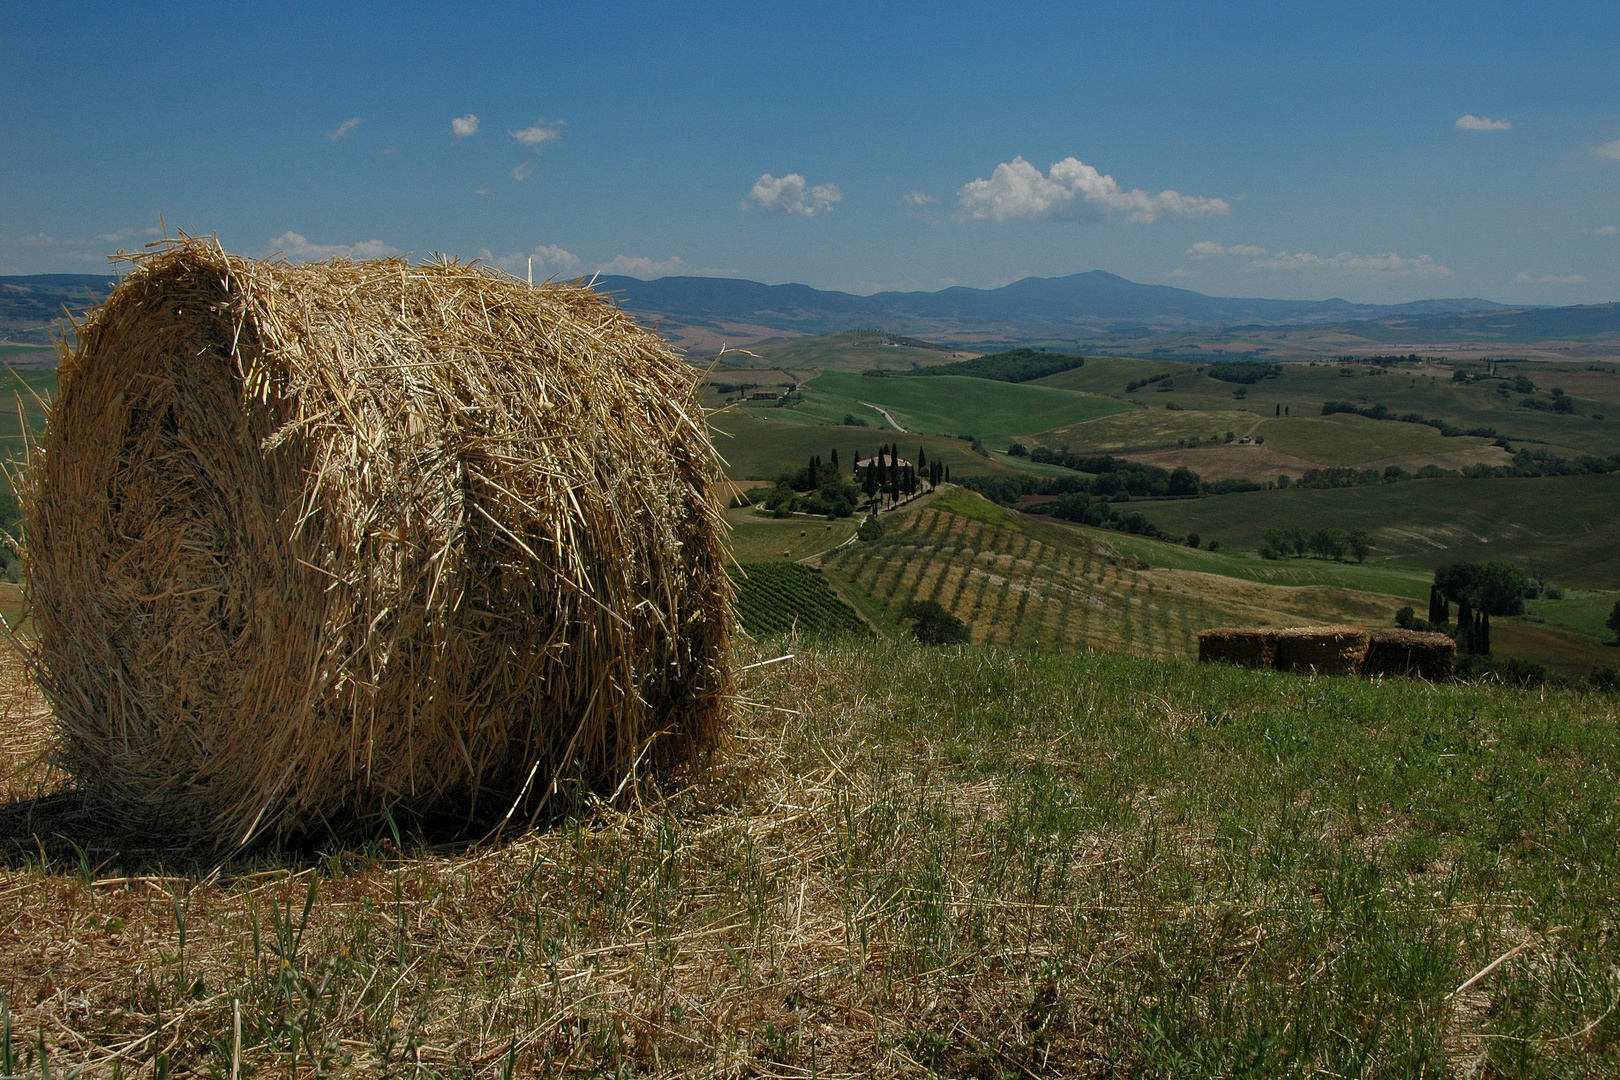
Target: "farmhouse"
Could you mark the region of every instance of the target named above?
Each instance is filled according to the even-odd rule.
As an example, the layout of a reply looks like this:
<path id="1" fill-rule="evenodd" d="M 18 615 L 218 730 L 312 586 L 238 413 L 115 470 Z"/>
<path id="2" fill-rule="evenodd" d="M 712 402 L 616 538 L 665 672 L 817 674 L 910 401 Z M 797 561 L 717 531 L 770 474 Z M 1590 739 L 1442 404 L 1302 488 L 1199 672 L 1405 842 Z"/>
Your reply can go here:
<path id="1" fill-rule="evenodd" d="M 911 462 L 903 458 L 898 458 L 891 452 L 885 451 L 868 458 L 857 460 L 855 464 L 854 479 L 857 484 L 865 479 L 868 470 L 875 465 L 882 475 L 886 475 L 889 471 L 897 467 L 902 470 L 909 469 L 913 467 Z"/>
<path id="2" fill-rule="evenodd" d="M 753 401 L 773 401 L 777 400 L 779 395 L 774 390 L 757 390 L 749 394 L 748 400 Z"/>

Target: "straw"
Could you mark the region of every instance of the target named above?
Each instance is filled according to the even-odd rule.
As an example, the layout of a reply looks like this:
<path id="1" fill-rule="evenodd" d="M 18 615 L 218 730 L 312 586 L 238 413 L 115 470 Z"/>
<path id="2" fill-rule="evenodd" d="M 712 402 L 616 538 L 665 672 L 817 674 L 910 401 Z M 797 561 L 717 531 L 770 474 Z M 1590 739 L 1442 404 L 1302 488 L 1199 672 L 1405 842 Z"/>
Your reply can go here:
<path id="1" fill-rule="evenodd" d="M 528 284 L 479 266 L 395 260 L 289 265 L 232 257 L 213 242 L 184 238 L 137 257 L 125 280 L 79 329 L 41 440 L 22 479 L 28 596 L 38 632 L 31 657 L 63 731 L 63 760 L 87 795 L 121 817 L 216 846 L 249 838 L 376 832 L 389 816 L 476 830 L 580 780 L 591 790 L 614 791 L 645 750 L 652 775 L 666 775 L 714 742 L 735 678 L 727 652 L 733 621 L 717 464 L 695 396 L 696 371 L 587 287 Z"/>

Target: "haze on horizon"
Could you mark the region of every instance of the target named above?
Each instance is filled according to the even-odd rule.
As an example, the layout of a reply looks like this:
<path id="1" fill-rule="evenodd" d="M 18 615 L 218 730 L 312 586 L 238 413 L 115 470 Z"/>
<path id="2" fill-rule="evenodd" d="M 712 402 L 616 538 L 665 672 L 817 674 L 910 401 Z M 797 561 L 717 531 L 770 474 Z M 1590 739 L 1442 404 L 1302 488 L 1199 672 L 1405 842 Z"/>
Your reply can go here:
<path id="1" fill-rule="evenodd" d="M 325 7 L 268 12 L 182 3 L 162 9 L 45 4 L 0 9 L 6 113 L 0 128 L 0 273 L 99 272 L 111 250 L 138 248 L 159 226 L 217 235 L 233 251 L 300 259 L 440 251 L 542 276 L 716 274 L 858 292 L 996 285 L 1095 269 L 1215 295 L 1390 302 L 1461 296 L 1544 305 L 1620 299 L 1620 90 L 1613 11 L 1597 4 L 1364 6 L 1156 5 L 1103 9 L 821 5 L 811 21 L 799 9 L 709 5 L 693 12 L 654 6 L 504 5 L 468 12 L 415 5 L 388 12 Z"/>

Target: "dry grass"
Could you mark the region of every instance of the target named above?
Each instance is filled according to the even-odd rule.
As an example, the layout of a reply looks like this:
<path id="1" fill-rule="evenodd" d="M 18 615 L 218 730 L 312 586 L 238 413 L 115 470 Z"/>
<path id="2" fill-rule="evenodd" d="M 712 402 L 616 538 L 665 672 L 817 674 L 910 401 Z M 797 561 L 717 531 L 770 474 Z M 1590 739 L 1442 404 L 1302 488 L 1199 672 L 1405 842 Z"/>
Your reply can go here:
<path id="1" fill-rule="evenodd" d="M 1473 687 L 1296 677 L 1180 662 L 915 649 L 862 642 L 747 672 L 740 725 L 706 771 L 626 812 L 583 806 L 558 829 L 472 849 L 371 847 L 264 864 L 164 868 L 150 852 L 107 850 L 90 832 L 59 839 L 43 810 L 32 833 L 10 822 L 0 885 L 0 988 L 12 1016 L 15 1071 L 38 1073 L 41 1042 L 55 1070 L 147 1077 L 253 1075 L 1043 1076 L 1432 1075 L 1481 1063 L 1487 1074 L 1616 1075 L 1620 1057 L 1620 946 L 1614 936 L 1617 726 L 1612 700 Z"/>
<path id="2" fill-rule="evenodd" d="M 694 392 L 695 371 L 587 288 L 528 285 L 492 271 L 449 263 L 413 266 L 402 260 L 293 266 L 234 258 L 212 243 L 184 240 L 142 258 L 61 359 L 60 394 L 24 482 L 27 568 L 41 680 L 66 734 L 61 758 L 89 797 L 129 822 L 226 847 L 254 835 L 377 834 L 389 818 L 477 829 L 536 816 L 570 780 L 610 792 L 639 771 L 672 769 L 710 744 L 727 708 L 731 614 L 716 463 Z"/>

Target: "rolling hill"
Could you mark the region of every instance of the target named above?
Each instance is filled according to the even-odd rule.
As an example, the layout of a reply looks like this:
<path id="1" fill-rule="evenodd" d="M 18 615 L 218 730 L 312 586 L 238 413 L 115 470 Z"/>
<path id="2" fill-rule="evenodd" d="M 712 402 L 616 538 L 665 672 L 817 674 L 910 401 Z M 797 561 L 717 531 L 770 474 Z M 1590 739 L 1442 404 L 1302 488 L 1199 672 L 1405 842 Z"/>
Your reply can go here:
<path id="1" fill-rule="evenodd" d="M 756 342 L 776 334 L 821 335 L 874 326 L 896 333 L 960 342 L 1024 341 L 1049 337 L 1073 341 L 1114 335 L 1141 336 L 1164 331 L 1252 324 L 1271 326 L 1338 323 L 1355 319 L 1408 318 L 1498 310 L 1503 306 L 1476 298 L 1419 301 L 1400 305 L 1357 304 L 1339 299 L 1308 301 L 1213 297 L 1185 289 L 1137 283 L 1101 270 L 1054 278 L 1028 277 L 996 289 L 954 287 L 932 292 L 884 292 L 863 296 L 793 284 L 774 285 L 729 278 L 669 277 L 651 281 L 615 276 L 598 278 L 598 286 L 615 294 L 625 309 L 658 324 L 676 339 L 716 341 L 729 336 Z"/>

